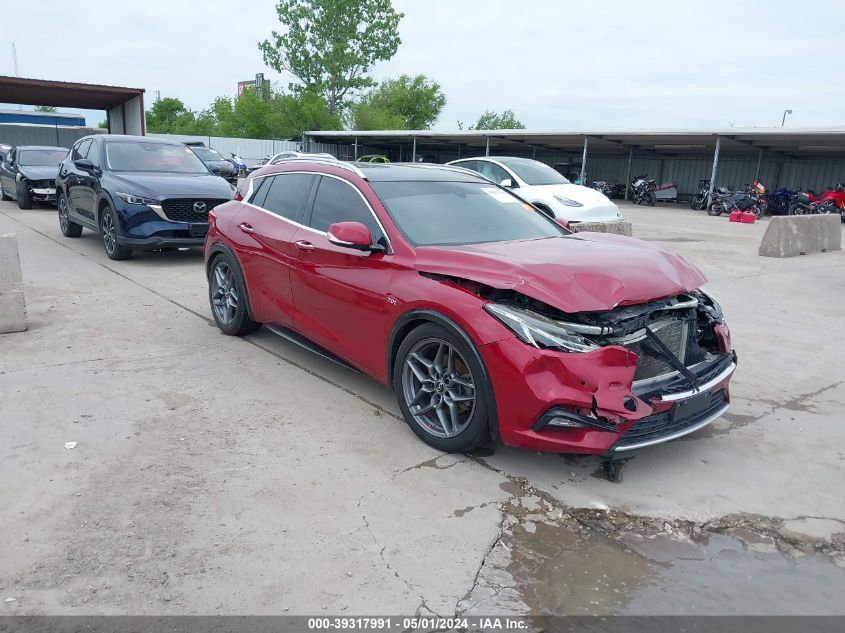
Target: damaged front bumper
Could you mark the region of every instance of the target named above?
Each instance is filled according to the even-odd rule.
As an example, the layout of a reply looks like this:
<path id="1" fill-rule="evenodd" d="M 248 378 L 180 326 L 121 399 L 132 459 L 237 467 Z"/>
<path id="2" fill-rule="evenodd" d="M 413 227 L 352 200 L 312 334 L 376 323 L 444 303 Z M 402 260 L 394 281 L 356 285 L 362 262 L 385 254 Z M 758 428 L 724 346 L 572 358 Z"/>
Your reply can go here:
<path id="1" fill-rule="evenodd" d="M 515 337 L 484 346 L 481 351 L 490 373 L 497 404 L 500 437 L 504 444 L 515 447 L 550 452 L 606 455 L 645 447 L 672 440 L 700 429 L 723 415 L 728 408 L 730 399 L 728 385 L 736 367 L 736 355 L 732 350 L 688 368 L 698 384 L 691 388 L 688 377 L 678 374 L 659 381 L 633 381 L 638 359 L 636 354 L 622 346 L 607 346 L 591 352 L 569 353 L 529 347 Z"/>

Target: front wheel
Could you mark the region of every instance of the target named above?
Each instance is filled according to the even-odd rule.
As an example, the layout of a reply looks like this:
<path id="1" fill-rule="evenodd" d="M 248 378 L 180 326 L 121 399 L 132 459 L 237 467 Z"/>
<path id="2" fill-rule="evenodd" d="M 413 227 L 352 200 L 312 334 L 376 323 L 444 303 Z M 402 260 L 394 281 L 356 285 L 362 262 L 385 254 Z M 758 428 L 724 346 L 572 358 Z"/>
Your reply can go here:
<path id="1" fill-rule="evenodd" d="M 645 203 L 649 206 L 653 207 L 655 205 L 656 199 L 656 194 L 653 192 L 648 192 L 645 197 Z"/>
<path id="2" fill-rule="evenodd" d="M 122 260 L 130 258 L 133 251 L 118 243 L 117 226 L 118 221 L 112 209 L 108 205 L 101 211 L 100 222 L 100 231 L 105 251 L 108 257 L 113 260 Z"/>
<path id="3" fill-rule="evenodd" d="M 414 329 L 401 344 L 394 363 L 393 386 L 405 419 L 415 434 L 428 444 L 444 452 L 464 452 L 491 442 L 488 412 L 493 405 L 488 399 L 490 390 L 480 356 L 474 346 L 456 333 L 439 325 L 429 323 Z"/>
<path id="4" fill-rule="evenodd" d="M 828 214 L 833 213 L 837 211 L 834 201 L 826 201 L 818 206 L 817 211 L 820 214 Z"/>
<path id="5" fill-rule="evenodd" d="M 788 215 L 805 215 L 805 208 L 800 203 L 794 203 L 789 206 Z"/>
<path id="6" fill-rule="evenodd" d="M 16 195 L 17 203 L 20 209 L 25 210 L 32 209 L 32 201 L 28 186 L 25 181 L 19 181 L 17 184 Z"/>
<path id="7" fill-rule="evenodd" d="M 61 231 L 64 236 L 73 238 L 81 236 L 82 231 L 82 226 L 70 220 L 68 212 L 68 206 L 67 199 L 64 193 L 59 193 L 57 201 L 58 213 Z"/>

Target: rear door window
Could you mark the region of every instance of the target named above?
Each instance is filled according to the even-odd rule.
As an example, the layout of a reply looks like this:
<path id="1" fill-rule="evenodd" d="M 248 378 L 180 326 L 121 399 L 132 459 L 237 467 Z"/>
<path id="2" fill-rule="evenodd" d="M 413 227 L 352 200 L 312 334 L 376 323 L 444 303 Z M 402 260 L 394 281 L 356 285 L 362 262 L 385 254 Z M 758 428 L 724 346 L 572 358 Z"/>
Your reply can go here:
<path id="1" fill-rule="evenodd" d="M 368 205 L 355 187 L 351 184 L 335 178 L 324 176 L 321 181 L 315 197 L 311 218 L 309 223 L 312 228 L 318 231 L 326 232 L 332 223 L 353 221 L 363 223 L 370 231 L 375 243 L 384 235 Z"/>
<path id="2" fill-rule="evenodd" d="M 308 196 L 314 183 L 316 176 L 312 174 L 296 173 L 274 175 L 265 179 L 272 181 L 263 186 L 258 193 L 261 194 L 266 190 L 259 205 L 257 200 L 253 203 L 274 214 L 292 221 L 300 222 Z"/>

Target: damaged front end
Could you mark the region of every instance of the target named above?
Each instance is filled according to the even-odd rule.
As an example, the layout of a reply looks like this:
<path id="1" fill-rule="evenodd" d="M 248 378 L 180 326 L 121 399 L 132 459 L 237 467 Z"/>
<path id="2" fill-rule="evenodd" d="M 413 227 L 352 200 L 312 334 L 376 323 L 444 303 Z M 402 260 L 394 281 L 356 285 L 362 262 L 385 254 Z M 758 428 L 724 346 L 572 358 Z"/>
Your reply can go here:
<path id="1" fill-rule="evenodd" d="M 517 441 L 508 442 L 505 429 L 502 434 L 506 443 L 524 446 L 542 444 L 546 450 L 604 453 L 630 450 L 680 437 L 705 425 L 725 413 L 729 399 L 727 383 L 736 365 L 729 333 L 718 304 L 704 292 L 695 289 L 673 297 L 596 312 L 567 313 L 515 291 L 488 288 L 477 290 L 488 302 L 484 309 L 515 334 L 524 347 L 535 351 L 524 355 L 512 344 L 507 351 L 490 349 L 487 353 L 522 357 L 520 374 L 529 391 L 523 402 L 527 408 L 532 400 L 543 404 L 542 410 L 531 414 L 530 429 L 516 429 Z"/>

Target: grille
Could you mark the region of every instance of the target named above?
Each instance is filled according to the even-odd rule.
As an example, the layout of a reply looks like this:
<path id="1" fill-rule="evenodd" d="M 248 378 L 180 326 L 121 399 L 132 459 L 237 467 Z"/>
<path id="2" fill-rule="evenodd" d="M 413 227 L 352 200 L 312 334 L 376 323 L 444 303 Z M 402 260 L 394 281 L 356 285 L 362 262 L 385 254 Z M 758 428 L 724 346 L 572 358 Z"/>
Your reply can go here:
<path id="1" fill-rule="evenodd" d="M 634 381 L 645 380 L 677 371 L 663 359 L 652 352 L 651 346 L 643 334 L 642 335 L 633 340 L 620 339 L 618 343 L 637 354 L 639 358 L 634 377 Z M 674 319 L 663 321 L 651 326 L 652 331 L 663 344 L 676 355 L 681 362 L 685 362 L 689 330 L 689 323 L 685 320 Z"/>
<path id="2" fill-rule="evenodd" d="M 208 222 L 207 213 L 217 206 L 228 201 L 223 199 L 198 199 L 186 198 L 184 199 L 168 199 L 163 201 L 161 205 L 164 213 L 171 221 L 192 223 L 197 222 Z M 199 212 L 194 209 L 194 204 L 198 202 L 203 203 L 207 206 L 204 212 Z"/>
<path id="3" fill-rule="evenodd" d="M 722 407 L 725 403 L 725 397 L 723 389 L 711 394 L 711 400 L 707 409 L 691 417 L 678 420 L 673 420 L 672 410 L 652 415 L 641 419 L 632 424 L 615 445 L 615 449 L 665 437 L 696 425 Z"/>

